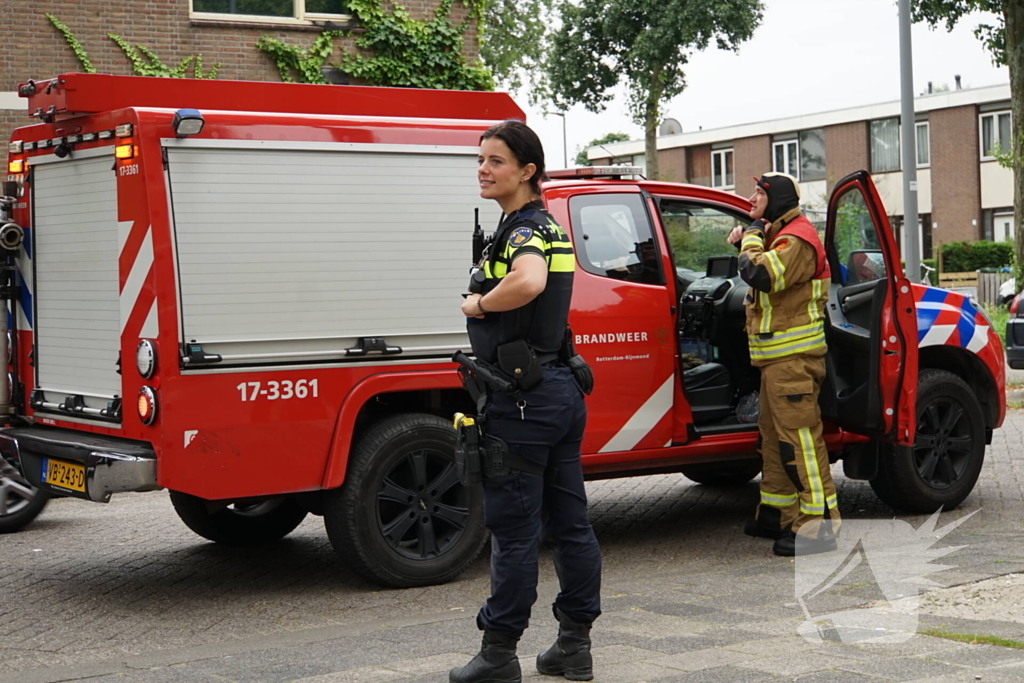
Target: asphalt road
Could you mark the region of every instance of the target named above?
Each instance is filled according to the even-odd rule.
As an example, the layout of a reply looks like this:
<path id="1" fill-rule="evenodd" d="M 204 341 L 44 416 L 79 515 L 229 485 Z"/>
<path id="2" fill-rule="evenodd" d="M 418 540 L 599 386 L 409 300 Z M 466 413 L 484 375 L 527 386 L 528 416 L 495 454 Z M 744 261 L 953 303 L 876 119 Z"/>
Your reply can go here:
<path id="1" fill-rule="evenodd" d="M 0 681 L 24 683 L 67 680 L 116 681 L 447 681 L 446 668 L 466 661 L 480 641 L 472 620 L 488 589 L 486 555 L 453 584 L 418 589 L 384 590 L 358 579 L 329 545 L 321 518 L 310 517 L 283 542 L 256 549 L 225 548 L 199 539 L 177 519 L 165 492 L 116 495 L 108 506 L 67 499 L 55 500 L 28 530 L 0 537 Z M 588 483 L 591 515 L 604 555 L 604 614 L 594 628 L 599 681 L 775 681 L 971 680 L 984 668 L 987 682 L 1024 678 L 1024 652 L 959 644 L 922 636 L 889 650 L 830 643 L 815 648 L 795 635 L 802 616 L 793 603 L 793 561 L 771 556 L 769 541 L 745 537 L 740 529 L 758 499 L 756 481 L 730 491 L 695 485 L 680 475 L 660 475 Z M 946 539 L 964 547 L 943 560 L 954 568 L 929 576 L 942 585 L 958 585 L 1024 570 L 1024 411 L 1012 411 L 990 447 L 979 485 L 959 510 L 942 513 L 942 523 L 981 510 Z M 544 557 L 534 625 L 520 643 L 525 673 L 532 673 L 532 654 L 546 647 L 555 630 L 548 606 L 558 587 L 549 558 Z M 835 466 L 841 509 L 845 519 L 887 519 L 894 513 L 876 499 L 866 482 L 847 480 Z M 1024 624 L 943 618 L 932 625 L 1024 639 Z M 848 583 L 839 603 L 847 608 L 879 599 L 877 587 L 856 581 Z M 918 528 L 926 517 L 899 516 Z"/>

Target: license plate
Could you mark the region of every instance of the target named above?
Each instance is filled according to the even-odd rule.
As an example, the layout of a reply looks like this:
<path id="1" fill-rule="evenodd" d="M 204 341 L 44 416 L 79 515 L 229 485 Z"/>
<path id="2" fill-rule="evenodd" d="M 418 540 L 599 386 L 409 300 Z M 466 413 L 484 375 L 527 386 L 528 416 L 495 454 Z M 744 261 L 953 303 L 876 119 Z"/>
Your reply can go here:
<path id="1" fill-rule="evenodd" d="M 42 481 L 48 485 L 80 492 L 85 492 L 85 466 L 52 459 L 44 459 L 42 463 Z"/>

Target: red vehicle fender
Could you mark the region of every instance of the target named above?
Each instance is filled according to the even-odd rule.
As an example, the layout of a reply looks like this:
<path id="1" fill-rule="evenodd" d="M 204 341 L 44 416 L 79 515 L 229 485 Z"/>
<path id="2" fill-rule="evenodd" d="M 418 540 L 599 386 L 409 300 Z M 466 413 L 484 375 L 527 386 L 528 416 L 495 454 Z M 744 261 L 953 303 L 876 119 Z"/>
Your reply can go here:
<path id="1" fill-rule="evenodd" d="M 386 393 L 438 389 L 457 389 L 462 387 L 456 371 L 452 370 L 386 373 L 377 374 L 366 378 L 354 386 L 345 397 L 340 408 L 333 435 L 322 485 L 323 489 L 338 488 L 344 481 L 352 445 L 352 438 L 357 417 L 365 404 L 375 396 Z"/>

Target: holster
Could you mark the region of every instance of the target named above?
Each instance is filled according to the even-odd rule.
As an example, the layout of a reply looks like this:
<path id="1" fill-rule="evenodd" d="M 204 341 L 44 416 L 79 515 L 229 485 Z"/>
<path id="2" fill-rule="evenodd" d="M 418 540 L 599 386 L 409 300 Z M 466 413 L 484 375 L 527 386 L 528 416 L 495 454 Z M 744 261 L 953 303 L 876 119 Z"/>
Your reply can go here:
<path id="1" fill-rule="evenodd" d="M 594 387 L 594 377 L 591 369 L 582 356 L 576 354 L 572 330 L 567 326 L 563 343 L 559 350 L 559 358 L 570 368 L 579 387 L 584 394 L 590 395 Z"/>
<path id="2" fill-rule="evenodd" d="M 543 380 L 542 360 L 528 343 L 524 340 L 517 340 L 497 346 L 497 366 L 506 374 L 515 380 L 517 387 L 520 391 L 528 391 L 540 384 Z M 556 356 L 552 356 L 547 360 L 554 360 Z"/>

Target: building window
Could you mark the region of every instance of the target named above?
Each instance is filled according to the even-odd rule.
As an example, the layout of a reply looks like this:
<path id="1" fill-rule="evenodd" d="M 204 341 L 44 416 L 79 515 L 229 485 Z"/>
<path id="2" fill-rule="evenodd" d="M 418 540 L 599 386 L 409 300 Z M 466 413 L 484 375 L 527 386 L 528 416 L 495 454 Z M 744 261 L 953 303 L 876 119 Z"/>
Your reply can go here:
<path id="1" fill-rule="evenodd" d="M 712 150 L 712 187 L 722 189 L 733 189 L 735 184 L 734 178 L 733 161 L 733 149 Z"/>
<path id="2" fill-rule="evenodd" d="M 981 141 L 981 153 L 982 159 L 993 159 L 996 153 L 1010 151 L 1012 144 L 1011 121 L 1011 113 L 1004 111 L 980 115 Z"/>
<path id="3" fill-rule="evenodd" d="M 826 179 L 825 158 L 825 138 L 823 129 L 812 129 L 803 131 L 799 135 L 799 149 L 800 173 L 798 177 L 800 181 L 814 181 Z"/>
<path id="4" fill-rule="evenodd" d="M 773 143 L 773 170 L 776 172 L 785 173 L 799 179 L 799 152 L 798 141 L 794 139 Z"/>
<path id="5" fill-rule="evenodd" d="M 321 16 L 343 16 L 351 14 L 345 0 L 192 0 L 192 9 L 193 13 L 265 17 L 303 20 Z"/>
<path id="6" fill-rule="evenodd" d="M 915 127 L 916 133 L 916 145 L 917 167 L 926 167 L 930 165 L 930 135 L 928 122 L 918 122 Z"/>
<path id="7" fill-rule="evenodd" d="M 899 127 L 899 119 L 893 118 L 870 122 L 870 133 L 871 171 L 875 173 L 899 171 L 901 167 L 900 160 Z"/>

